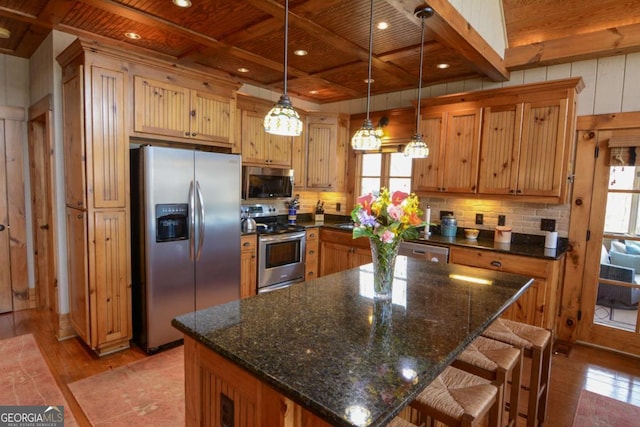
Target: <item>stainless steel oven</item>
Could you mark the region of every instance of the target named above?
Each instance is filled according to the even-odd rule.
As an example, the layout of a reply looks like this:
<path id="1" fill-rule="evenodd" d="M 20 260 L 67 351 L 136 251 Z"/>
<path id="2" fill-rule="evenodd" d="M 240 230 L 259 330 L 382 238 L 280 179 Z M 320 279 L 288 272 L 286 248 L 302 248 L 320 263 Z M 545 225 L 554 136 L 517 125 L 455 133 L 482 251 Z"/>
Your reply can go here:
<path id="1" fill-rule="evenodd" d="M 294 283 L 303 281 L 305 269 L 304 262 L 306 235 L 305 231 L 292 231 L 270 234 L 259 234 L 258 263 L 258 292 L 261 293 L 283 288 L 288 286 Z"/>

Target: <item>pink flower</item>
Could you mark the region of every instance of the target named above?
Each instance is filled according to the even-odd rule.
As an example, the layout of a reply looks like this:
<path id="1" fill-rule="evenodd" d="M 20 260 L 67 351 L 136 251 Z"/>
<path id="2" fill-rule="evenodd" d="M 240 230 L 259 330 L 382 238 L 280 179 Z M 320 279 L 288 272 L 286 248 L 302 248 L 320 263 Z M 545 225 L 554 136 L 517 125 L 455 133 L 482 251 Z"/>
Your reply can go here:
<path id="1" fill-rule="evenodd" d="M 404 213 L 404 208 L 400 205 L 389 205 L 387 208 L 387 212 L 391 218 L 395 221 L 400 221 Z"/>
<path id="2" fill-rule="evenodd" d="M 391 231 L 387 229 L 383 233 L 380 237 L 382 242 L 385 243 L 392 243 L 395 237 L 395 234 Z"/>
<path id="3" fill-rule="evenodd" d="M 392 194 L 391 199 L 391 203 L 396 206 L 401 204 L 408 196 L 408 193 L 407 193 L 400 191 L 396 191 Z"/>

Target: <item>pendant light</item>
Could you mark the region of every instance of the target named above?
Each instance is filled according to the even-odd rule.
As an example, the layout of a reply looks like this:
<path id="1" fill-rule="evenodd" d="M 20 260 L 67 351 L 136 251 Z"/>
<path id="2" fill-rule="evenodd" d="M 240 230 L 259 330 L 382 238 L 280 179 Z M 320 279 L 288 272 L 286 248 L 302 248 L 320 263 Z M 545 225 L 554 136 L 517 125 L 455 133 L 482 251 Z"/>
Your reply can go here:
<path id="1" fill-rule="evenodd" d="M 371 79 L 373 36 L 373 0 L 371 0 L 370 13 L 369 55 L 368 62 L 367 96 L 366 118 L 360 129 L 353 135 L 351 142 L 352 148 L 356 150 L 378 150 L 381 146 L 381 139 L 380 134 L 373 126 L 369 115 L 370 111 L 370 90 L 372 78 Z"/>
<path id="2" fill-rule="evenodd" d="M 288 0 L 285 0 L 285 17 L 284 24 L 285 28 L 284 37 L 284 89 L 283 94 L 278 101 L 267 114 L 264 119 L 264 128 L 267 133 L 286 136 L 298 136 L 301 134 L 303 125 L 298 112 L 294 109 L 290 100 L 287 94 L 288 42 Z"/>
<path id="3" fill-rule="evenodd" d="M 408 157 L 417 158 L 424 158 L 428 157 L 429 149 L 427 145 L 424 141 L 421 134 L 420 129 L 421 113 L 420 115 L 423 66 L 423 59 L 425 24 L 425 20 L 433 15 L 434 12 L 432 8 L 428 6 L 420 6 L 414 12 L 414 14 L 421 19 L 421 34 L 420 57 L 419 80 L 417 104 L 416 125 L 416 132 L 404 150 L 404 155 Z"/>

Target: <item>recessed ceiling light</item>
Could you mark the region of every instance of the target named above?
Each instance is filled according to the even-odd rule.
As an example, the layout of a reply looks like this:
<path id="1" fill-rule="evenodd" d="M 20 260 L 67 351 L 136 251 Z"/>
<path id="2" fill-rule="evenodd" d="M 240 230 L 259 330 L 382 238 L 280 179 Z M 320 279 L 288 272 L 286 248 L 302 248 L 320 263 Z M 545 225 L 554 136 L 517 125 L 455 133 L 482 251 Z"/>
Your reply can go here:
<path id="1" fill-rule="evenodd" d="M 445 69 L 450 67 L 450 64 L 446 63 L 439 63 L 441 64 L 437 64 L 436 67 L 440 69 Z"/>
<path id="2" fill-rule="evenodd" d="M 237 69 L 238 72 L 243 73 L 248 73 L 250 70 L 246 68 L 242 67 L 241 67 Z"/>
<path id="3" fill-rule="evenodd" d="M 11 33 L 9 29 L 2 27 L 0 27 L 0 39 L 7 39 L 9 38 Z"/>
<path id="4" fill-rule="evenodd" d="M 175 5 L 179 7 L 186 8 L 190 7 L 192 4 L 190 0 L 172 0 L 172 1 Z"/>
<path id="5" fill-rule="evenodd" d="M 309 53 L 307 51 L 302 49 L 299 49 L 294 51 L 294 54 L 298 56 L 305 56 Z"/>
<path id="6" fill-rule="evenodd" d="M 364 83 L 369 84 L 369 83 L 373 83 L 376 81 L 373 79 L 364 79 Z"/>
<path id="7" fill-rule="evenodd" d="M 390 25 L 386 22 L 384 21 L 380 21 L 376 26 L 378 29 L 383 30 L 387 29 L 389 26 Z"/>
<path id="8" fill-rule="evenodd" d="M 127 38 L 135 40 L 141 39 L 141 36 L 138 34 L 134 32 L 126 32 L 125 35 Z"/>

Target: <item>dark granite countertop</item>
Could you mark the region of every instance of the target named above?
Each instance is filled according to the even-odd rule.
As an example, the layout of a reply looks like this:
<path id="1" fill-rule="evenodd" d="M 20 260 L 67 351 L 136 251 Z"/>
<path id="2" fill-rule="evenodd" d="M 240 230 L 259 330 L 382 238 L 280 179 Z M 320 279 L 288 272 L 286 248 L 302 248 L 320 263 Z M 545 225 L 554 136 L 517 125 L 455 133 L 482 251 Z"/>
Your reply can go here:
<path id="1" fill-rule="evenodd" d="M 456 265 L 427 263 L 399 255 L 395 273 L 393 303 L 373 302 L 372 264 L 291 286 L 287 288 L 180 316 L 172 321 L 174 326 L 210 349 L 240 366 L 284 395 L 333 425 L 340 426 L 384 426 L 423 389 L 476 337 L 532 284 L 532 279 L 523 276 Z M 365 423 L 355 424 L 346 417 L 352 408 L 365 409 L 370 415 Z M 458 279 L 451 275 L 487 279 L 492 285 L 474 283 Z"/>

